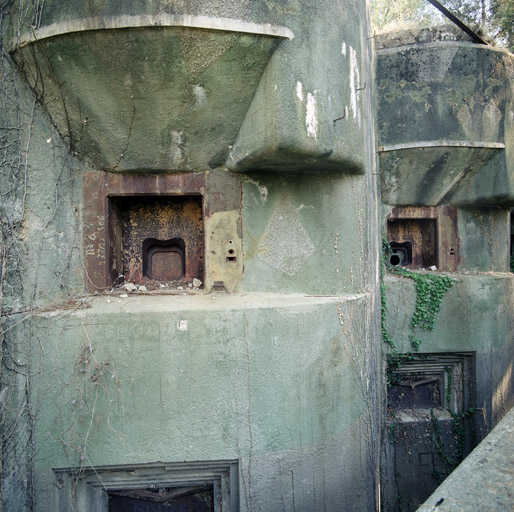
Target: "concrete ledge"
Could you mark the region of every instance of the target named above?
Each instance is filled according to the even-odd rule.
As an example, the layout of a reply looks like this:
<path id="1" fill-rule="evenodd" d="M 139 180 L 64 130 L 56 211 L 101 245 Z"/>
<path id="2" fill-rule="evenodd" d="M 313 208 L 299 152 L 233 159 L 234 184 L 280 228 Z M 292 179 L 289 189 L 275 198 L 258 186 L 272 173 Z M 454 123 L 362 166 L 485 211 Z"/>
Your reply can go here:
<path id="1" fill-rule="evenodd" d="M 158 27 L 182 27 L 222 31 L 226 31 L 273 36 L 292 40 L 294 36 L 293 32 L 286 27 L 276 26 L 269 24 L 261 24 L 246 22 L 240 20 L 225 18 L 215 18 L 204 16 L 162 14 L 154 16 L 150 15 L 103 17 L 96 17 L 74 20 L 50 25 L 21 36 L 18 41 L 13 42 L 12 49 L 25 46 L 29 44 L 40 40 L 72 33 L 97 30 Z"/>
<path id="2" fill-rule="evenodd" d="M 350 294 L 339 296 L 312 296 L 300 294 L 231 294 L 219 293 L 203 294 L 198 291 L 179 291 L 171 293 L 132 293 L 127 296 L 124 289 L 119 293 L 108 294 L 84 300 L 84 306 L 74 308 L 72 314 L 78 316 L 86 316 L 100 314 L 137 313 L 165 313 L 169 312 L 233 310 L 266 309 L 304 307 L 313 307 L 331 304 L 335 307 L 339 304 L 364 301 L 370 297 L 370 293 Z M 63 309 L 57 306 L 51 310 L 45 310 L 38 314 L 43 317 L 62 315 Z"/>
<path id="3" fill-rule="evenodd" d="M 387 145 L 379 146 L 379 152 L 385 152 L 412 149 L 439 147 L 473 148 L 502 149 L 505 149 L 505 144 L 497 142 L 473 141 L 440 140 L 432 140 L 428 141 L 411 142 Z"/>
<path id="4" fill-rule="evenodd" d="M 431 496 L 418 510 L 422 512 L 494 511 L 513 510 L 514 501 L 514 408 L 507 413 L 503 419 L 461 464 L 438 488 Z"/>
<path id="5" fill-rule="evenodd" d="M 474 50 L 474 49 L 500 53 L 509 55 L 509 53 L 506 49 L 487 45 L 479 44 L 469 41 L 457 41 L 452 40 L 448 41 L 438 41 L 427 43 L 416 43 L 406 44 L 388 48 L 383 48 L 377 49 L 377 53 L 379 56 L 403 52 L 411 50 L 427 50 L 434 49 L 457 48 L 464 48 Z"/>

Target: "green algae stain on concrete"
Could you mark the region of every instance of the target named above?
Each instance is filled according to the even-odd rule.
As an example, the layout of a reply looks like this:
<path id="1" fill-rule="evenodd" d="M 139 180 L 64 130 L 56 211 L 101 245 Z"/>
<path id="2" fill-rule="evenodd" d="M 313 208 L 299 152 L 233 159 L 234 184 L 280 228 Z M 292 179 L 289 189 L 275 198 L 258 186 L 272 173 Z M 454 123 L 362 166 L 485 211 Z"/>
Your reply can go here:
<path id="1" fill-rule="evenodd" d="M 379 116 L 378 123 L 382 144 L 391 144 L 438 139 L 501 142 L 503 138 L 503 121 L 505 113 L 506 91 L 498 77 L 508 77 L 507 65 L 508 55 L 493 49 L 454 42 L 454 47 L 440 43 L 433 43 L 425 48 L 414 46 L 379 50 L 377 64 Z"/>

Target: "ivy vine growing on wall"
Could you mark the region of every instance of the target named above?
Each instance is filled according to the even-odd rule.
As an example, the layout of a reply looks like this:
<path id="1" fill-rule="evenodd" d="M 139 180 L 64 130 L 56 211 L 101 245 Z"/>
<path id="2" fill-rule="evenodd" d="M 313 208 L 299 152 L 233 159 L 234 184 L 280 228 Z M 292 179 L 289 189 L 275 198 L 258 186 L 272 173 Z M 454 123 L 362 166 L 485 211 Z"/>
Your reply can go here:
<path id="1" fill-rule="evenodd" d="M 384 236 L 383 241 L 383 254 L 382 263 L 383 269 L 393 274 L 414 280 L 416 288 L 416 303 L 414 312 L 409 325 L 413 333 L 408 336 L 412 349 L 417 352 L 421 344 L 421 340 L 416 336 L 416 329 L 420 328 L 425 331 L 432 331 L 435 326 L 435 320 L 441 308 L 442 302 L 446 293 L 453 285 L 454 279 L 444 275 L 419 273 L 411 271 L 403 267 L 394 267 L 389 262 L 391 247 L 388 241 Z M 399 353 L 391 334 L 387 327 L 387 311 L 386 288 L 382 282 L 381 289 L 382 312 L 381 310 L 382 336 L 383 340 L 391 349 L 392 366 L 397 367 L 401 366 L 401 362 L 412 357 L 410 353 L 405 354 Z"/>
<path id="2" fill-rule="evenodd" d="M 435 274 L 429 274 L 411 271 L 402 267 L 394 267 L 389 262 L 391 251 L 390 243 L 383 237 L 383 258 L 382 262 L 383 272 L 387 271 L 393 274 L 414 280 L 416 289 L 416 300 L 415 309 L 409 324 L 412 333 L 408 337 L 414 352 L 419 351 L 421 341 L 416 334 L 417 329 L 428 331 L 434 330 L 436 318 L 441 308 L 445 294 L 452 286 L 455 280 L 447 276 Z M 453 377 L 452 367 L 446 367 L 447 383 L 444 397 L 445 405 L 451 416 L 451 429 L 455 442 L 455 448 L 449 451 L 444 441 L 439 419 L 435 416 L 433 410 L 430 411 L 429 438 L 431 446 L 439 456 L 442 472 L 435 469 L 433 475 L 439 484 L 464 457 L 466 445 L 466 433 L 465 422 L 474 412 L 474 408 L 470 407 L 462 413 L 451 411 L 451 393 Z M 382 331 L 383 341 L 391 348 L 387 376 L 387 383 L 388 387 L 394 384 L 394 370 L 400 368 L 404 362 L 415 358 L 412 352 L 403 353 L 398 351 L 396 344 L 387 326 L 387 313 L 386 288 L 382 282 Z M 394 421 L 389 424 L 389 434 L 393 443 L 395 442 L 397 425 Z"/>
<path id="3" fill-rule="evenodd" d="M 386 296 L 386 288 L 383 281 L 381 287 L 382 311 L 382 334 L 383 340 L 391 349 L 388 359 L 387 383 L 388 387 L 394 384 L 394 370 L 400 368 L 404 362 L 415 358 L 413 352 L 418 352 L 421 342 L 416 332 L 418 328 L 424 331 L 432 331 L 435 327 L 436 318 L 441 308 L 445 294 L 452 286 L 455 280 L 443 275 L 414 272 L 402 267 L 394 267 L 389 263 L 391 251 L 390 244 L 384 236 L 383 241 L 383 255 L 382 264 L 383 272 L 387 271 L 393 274 L 413 280 L 416 288 L 416 298 L 415 309 L 409 324 L 412 333 L 408 337 L 413 351 L 408 353 L 398 351 L 396 344 L 387 326 L 387 316 L 388 310 Z M 464 421 L 475 411 L 471 407 L 462 414 L 451 412 L 451 427 L 456 443 L 455 449 L 450 454 L 446 448 L 438 419 L 434 416 L 433 409 L 430 413 L 430 426 L 431 432 L 429 436 L 431 445 L 439 456 L 443 470 L 443 474 L 439 474 L 434 468 L 434 477 L 439 484 L 450 472 L 455 464 L 462 460 L 465 449 L 465 432 Z M 446 368 L 448 382 L 445 395 L 445 404 L 448 410 L 451 410 L 452 368 Z M 391 440 L 395 444 L 397 425 L 394 421 L 389 424 L 389 433 Z"/>

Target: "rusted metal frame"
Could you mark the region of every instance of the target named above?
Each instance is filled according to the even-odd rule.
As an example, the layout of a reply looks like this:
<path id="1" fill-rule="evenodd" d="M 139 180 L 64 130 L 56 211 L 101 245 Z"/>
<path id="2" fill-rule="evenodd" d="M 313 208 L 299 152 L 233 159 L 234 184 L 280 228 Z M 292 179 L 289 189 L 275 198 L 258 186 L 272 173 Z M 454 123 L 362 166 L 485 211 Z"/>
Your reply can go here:
<path id="1" fill-rule="evenodd" d="M 204 203 L 203 196 L 205 192 L 205 177 L 203 173 L 195 173 L 193 174 L 149 175 L 107 175 L 105 179 L 109 182 L 107 187 L 110 193 L 105 197 L 106 211 L 112 204 L 112 199 L 119 198 L 172 197 L 202 196 L 202 215 L 201 237 L 205 237 L 203 208 Z M 107 286 L 111 286 L 117 276 L 112 275 L 111 268 L 113 260 L 120 258 L 117 252 L 121 253 L 121 270 L 117 275 L 124 275 L 123 279 L 141 284 L 145 281 L 143 273 L 143 255 L 136 259 L 134 268 L 128 266 L 129 253 L 136 248 L 130 247 L 122 239 L 121 246 L 107 254 L 106 263 Z M 198 272 L 198 264 L 192 270 L 190 265 L 186 265 L 184 260 L 184 268 L 190 269 L 194 275 L 187 273 L 183 276 L 185 280 L 197 277 L 203 281 L 204 265 L 203 261 L 201 272 Z M 112 214 L 106 217 L 106 246 L 111 250 L 111 220 L 116 216 Z M 200 249 L 203 258 L 205 242 L 203 238 Z M 189 247 L 189 254 L 196 253 L 193 247 Z M 123 229 L 123 218 L 121 224 Z"/>
<path id="2" fill-rule="evenodd" d="M 242 250 L 241 203 L 242 197 L 241 178 L 238 174 L 209 170 L 209 171 L 190 173 L 174 173 L 154 175 L 138 174 L 122 174 L 99 171 L 86 172 L 83 176 L 83 198 L 82 205 L 84 264 L 87 289 L 92 292 L 108 288 L 123 281 L 122 261 L 123 243 L 121 236 L 120 203 L 129 202 L 128 198 L 191 196 L 202 196 L 203 242 L 202 255 L 205 291 L 219 288 L 228 291 L 233 290 L 242 272 Z M 222 230 L 221 238 L 212 230 L 218 230 L 221 217 L 226 218 L 230 226 L 229 232 Z M 236 224 L 232 225 L 231 213 L 239 213 Z"/>
<path id="3" fill-rule="evenodd" d="M 166 175 L 123 175 L 100 172 L 89 172 L 84 174 L 83 203 L 83 224 L 84 258 L 87 288 L 91 291 L 104 289 L 115 284 L 120 274 L 121 258 L 120 253 L 122 240 L 113 240 L 113 229 L 120 228 L 113 225 L 122 221 L 116 217 L 115 198 L 158 196 L 162 197 L 183 196 L 202 196 L 202 219 L 203 247 L 205 247 L 205 179 L 206 173 L 170 174 Z"/>
<path id="4" fill-rule="evenodd" d="M 472 38 L 477 43 L 485 45 L 489 45 L 489 43 L 487 42 L 448 10 L 437 0 L 427 0 L 451 21 Z"/>

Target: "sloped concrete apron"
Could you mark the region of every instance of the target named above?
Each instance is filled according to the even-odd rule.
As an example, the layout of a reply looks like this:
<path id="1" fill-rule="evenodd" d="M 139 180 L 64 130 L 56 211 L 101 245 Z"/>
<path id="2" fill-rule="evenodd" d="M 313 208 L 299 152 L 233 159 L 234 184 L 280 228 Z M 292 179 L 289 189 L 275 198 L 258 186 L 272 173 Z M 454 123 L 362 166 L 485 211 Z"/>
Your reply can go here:
<path id="1" fill-rule="evenodd" d="M 482 510 L 493 511 L 513 510 L 514 498 L 514 408 L 512 408 L 503 419 L 461 464 L 438 488 L 418 510 L 420 512 L 461 512 Z"/>

